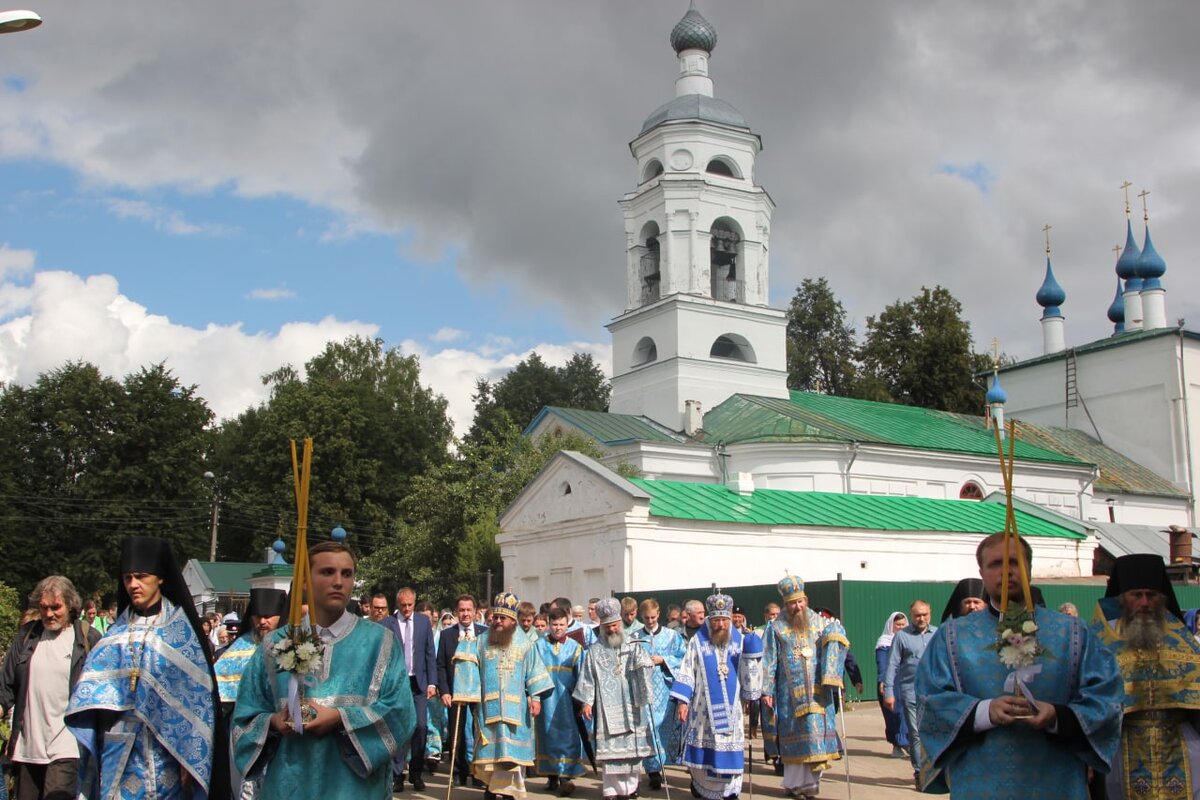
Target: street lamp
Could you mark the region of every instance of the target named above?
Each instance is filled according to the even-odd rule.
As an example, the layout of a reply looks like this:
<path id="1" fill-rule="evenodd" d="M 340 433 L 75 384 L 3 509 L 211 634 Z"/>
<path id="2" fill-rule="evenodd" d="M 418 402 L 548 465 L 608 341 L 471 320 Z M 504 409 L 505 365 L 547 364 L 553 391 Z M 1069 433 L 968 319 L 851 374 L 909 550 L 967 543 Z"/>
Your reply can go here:
<path id="1" fill-rule="evenodd" d="M 42 23 L 41 17 L 35 12 L 28 10 L 13 10 L 11 11 L 0 11 L 0 34 L 18 32 L 35 28 Z"/>
<path id="2" fill-rule="evenodd" d="M 216 562 L 218 528 L 219 524 L 219 510 L 220 496 L 219 491 L 220 487 L 218 482 L 214 473 L 210 471 L 206 471 L 202 476 L 207 480 L 212 482 L 213 492 L 212 498 L 211 521 L 210 556 L 210 562 Z"/>

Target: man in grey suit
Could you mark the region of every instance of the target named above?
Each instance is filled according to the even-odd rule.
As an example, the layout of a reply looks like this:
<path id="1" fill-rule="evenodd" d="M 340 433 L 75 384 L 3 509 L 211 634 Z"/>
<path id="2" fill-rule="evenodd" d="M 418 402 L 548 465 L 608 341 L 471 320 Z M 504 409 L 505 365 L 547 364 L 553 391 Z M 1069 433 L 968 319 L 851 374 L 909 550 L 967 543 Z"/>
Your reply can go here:
<path id="1" fill-rule="evenodd" d="M 426 615 L 414 613 L 416 597 L 413 589 L 405 587 L 396 592 L 396 612 L 386 617 L 380 623 L 393 632 L 403 649 L 416 715 L 416 726 L 409 746 L 401 748 L 393 759 L 393 792 L 403 792 L 405 776 L 405 759 L 409 757 L 409 779 L 415 791 L 424 791 L 426 787 L 422 777 L 426 748 L 427 726 L 427 700 L 438 695 L 432 624 Z"/>

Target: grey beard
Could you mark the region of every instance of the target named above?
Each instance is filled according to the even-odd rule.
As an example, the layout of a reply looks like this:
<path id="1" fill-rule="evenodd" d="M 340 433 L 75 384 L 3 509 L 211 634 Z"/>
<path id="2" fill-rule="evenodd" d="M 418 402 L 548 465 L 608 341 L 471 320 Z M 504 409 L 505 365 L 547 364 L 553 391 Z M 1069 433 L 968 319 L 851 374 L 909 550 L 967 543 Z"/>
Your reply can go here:
<path id="1" fill-rule="evenodd" d="M 1134 650 L 1144 651 L 1157 649 L 1161 644 L 1165 626 L 1164 625 L 1165 619 L 1160 613 L 1150 618 L 1136 616 L 1125 619 L 1123 632 L 1127 645 Z"/>
<path id="2" fill-rule="evenodd" d="M 789 617 L 789 622 L 792 627 L 802 633 L 807 633 L 809 627 L 807 609 L 803 609 Z"/>
<path id="3" fill-rule="evenodd" d="M 621 630 L 618 631 L 605 636 L 605 641 L 608 647 L 615 650 L 621 648 L 625 641 L 625 633 Z"/>

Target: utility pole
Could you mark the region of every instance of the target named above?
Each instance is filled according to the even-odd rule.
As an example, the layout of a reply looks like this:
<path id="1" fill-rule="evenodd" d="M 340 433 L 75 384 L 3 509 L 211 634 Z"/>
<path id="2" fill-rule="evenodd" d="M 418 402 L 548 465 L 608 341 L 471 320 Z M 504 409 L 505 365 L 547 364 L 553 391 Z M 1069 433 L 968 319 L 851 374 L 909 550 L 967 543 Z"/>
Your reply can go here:
<path id="1" fill-rule="evenodd" d="M 204 478 L 213 482 L 213 487 L 211 517 L 210 556 L 210 562 L 216 562 L 218 529 L 219 525 L 219 505 L 220 501 L 219 486 L 216 480 L 216 476 L 209 471 L 204 473 Z"/>

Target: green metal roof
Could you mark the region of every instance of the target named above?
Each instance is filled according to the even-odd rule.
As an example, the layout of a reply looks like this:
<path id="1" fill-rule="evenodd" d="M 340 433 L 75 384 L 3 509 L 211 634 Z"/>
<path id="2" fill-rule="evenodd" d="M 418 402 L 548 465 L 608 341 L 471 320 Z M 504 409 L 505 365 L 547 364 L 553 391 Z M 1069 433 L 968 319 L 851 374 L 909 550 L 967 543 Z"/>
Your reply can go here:
<path id="1" fill-rule="evenodd" d="M 917 531 L 990 534 L 1004 529 L 1005 509 L 1003 505 L 972 501 L 759 489 L 749 494 L 739 494 L 721 485 L 645 479 L 628 480 L 651 495 L 650 512 L 653 516 L 683 519 L 765 525 L 782 525 L 898 531 Z M 1016 510 L 1017 528 L 1025 536 L 1084 539 L 1083 535 L 1068 527 Z"/>
<path id="2" fill-rule="evenodd" d="M 218 593 L 235 593 L 244 594 L 249 592 L 250 588 L 248 580 L 251 576 L 260 571 L 267 565 L 261 562 L 213 562 L 197 560 L 196 564 L 205 575 L 213 590 Z"/>
<path id="3" fill-rule="evenodd" d="M 803 441 L 858 442 L 996 457 L 994 434 L 985 428 L 984 419 L 917 407 L 847 398 L 809 392 L 792 391 L 787 399 L 735 394 L 704 416 L 704 438 L 706 442 Z M 1075 465 L 1089 465 L 1071 456 L 1022 441 L 1019 436 L 1014 449 L 1017 459 Z"/>
<path id="4" fill-rule="evenodd" d="M 1018 420 L 1016 424 L 1018 441 L 1023 440 L 1096 464 L 1101 474 L 1093 486 L 1095 493 L 1116 492 L 1180 498 L 1186 498 L 1188 494 L 1163 477 L 1109 447 L 1082 431 L 1066 428 L 1035 425 Z"/>
<path id="5" fill-rule="evenodd" d="M 684 439 L 644 416 L 622 414 L 549 406 L 545 406 L 525 429 L 527 435 L 548 415 L 554 415 L 605 445 L 611 445 L 634 441 L 645 441 L 677 443 Z"/>
<path id="6" fill-rule="evenodd" d="M 1078 355 L 1114 348 L 1164 336 L 1181 334 L 1185 338 L 1196 340 L 1200 338 L 1200 332 L 1174 327 L 1146 329 L 1127 331 L 1054 353 L 1042 355 L 1000 366 L 999 371 L 1002 373 L 1036 364 L 1065 359 L 1069 353 L 1073 352 Z M 991 374 L 989 371 L 979 374 Z"/>

